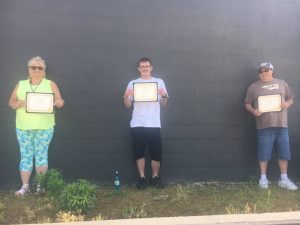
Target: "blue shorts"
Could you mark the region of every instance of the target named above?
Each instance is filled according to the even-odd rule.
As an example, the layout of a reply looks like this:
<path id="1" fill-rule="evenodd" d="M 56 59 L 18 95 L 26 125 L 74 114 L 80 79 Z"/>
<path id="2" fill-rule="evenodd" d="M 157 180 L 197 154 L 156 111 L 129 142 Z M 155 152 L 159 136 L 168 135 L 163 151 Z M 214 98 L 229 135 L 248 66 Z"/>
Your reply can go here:
<path id="1" fill-rule="evenodd" d="M 271 160 L 272 156 L 272 152 L 273 148 L 274 148 L 277 154 L 279 160 L 290 160 L 291 158 L 289 139 L 288 128 L 273 127 L 271 128 L 261 129 L 257 130 L 258 150 L 258 160 L 261 161 L 267 161 Z"/>

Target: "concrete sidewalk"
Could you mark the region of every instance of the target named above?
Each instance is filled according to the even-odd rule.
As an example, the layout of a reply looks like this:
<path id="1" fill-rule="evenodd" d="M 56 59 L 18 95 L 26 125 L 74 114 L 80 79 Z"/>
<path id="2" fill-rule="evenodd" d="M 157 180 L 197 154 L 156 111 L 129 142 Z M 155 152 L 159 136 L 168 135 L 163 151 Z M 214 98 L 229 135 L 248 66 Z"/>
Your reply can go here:
<path id="1" fill-rule="evenodd" d="M 300 225 L 300 211 L 293 212 L 268 213 L 258 214 L 247 214 L 225 215 L 197 216 L 183 217 L 169 217 L 137 219 L 108 220 L 97 221 L 77 222 L 68 223 L 68 225 L 80 225 L 78 224 L 87 225 L 296 225 Z M 62 223 L 51 223 L 50 225 L 62 225 Z"/>

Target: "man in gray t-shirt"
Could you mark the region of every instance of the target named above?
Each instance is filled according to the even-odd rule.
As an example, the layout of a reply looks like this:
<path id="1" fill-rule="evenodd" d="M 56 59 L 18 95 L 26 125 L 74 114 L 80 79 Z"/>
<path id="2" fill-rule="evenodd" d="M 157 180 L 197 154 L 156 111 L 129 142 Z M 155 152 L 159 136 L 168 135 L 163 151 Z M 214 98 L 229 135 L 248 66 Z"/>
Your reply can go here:
<path id="1" fill-rule="evenodd" d="M 274 71 L 273 65 L 267 62 L 260 65 L 258 69 L 259 75 L 259 80 L 253 83 L 249 86 L 245 100 L 245 106 L 248 111 L 256 117 L 257 138 L 258 144 L 258 157 L 261 175 L 259 182 L 259 186 L 262 188 L 267 189 L 270 182 L 268 180 L 266 176 L 268 161 L 271 160 L 273 147 L 274 147 L 277 152 L 279 168 L 281 173 L 281 177 L 278 183 L 279 186 L 290 190 L 298 190 L 297 186 L 287 177 L 288 162 L 291 158 L 288 130 L 287 114 L 287 110 L 293 103 L 293 95 L 291 90 L 286 82 L 282 80 L 273 77 Z M 272 109 L 272 102 L 279 102 L 278 109 Z M 258 99 L 267 99 L 267 105 L 270 109 L 267 109 L 265 100 L 259 103 L 265 105 L 258 105 Z"/>

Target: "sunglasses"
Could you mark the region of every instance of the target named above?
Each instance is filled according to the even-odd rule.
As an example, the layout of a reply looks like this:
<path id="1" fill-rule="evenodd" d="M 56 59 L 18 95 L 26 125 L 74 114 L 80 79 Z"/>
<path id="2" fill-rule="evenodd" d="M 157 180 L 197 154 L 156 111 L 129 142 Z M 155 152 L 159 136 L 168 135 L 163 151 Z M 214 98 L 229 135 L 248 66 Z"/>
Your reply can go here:
<path id="1" fill-rule="evenodd" d="M 261 69 L 257 71 L 260 73 L 264 73 L 265 71 L 265 73 L 270 71 L 270 69 L 264 68 L 266 69 Z"/>
<path id="2" fill-rule="evenodd" d="M 30 66 L 29 68 L 33 70 L 37 70 L 41 71 L 44 70 L 44 67 L 40 66 Z"/>

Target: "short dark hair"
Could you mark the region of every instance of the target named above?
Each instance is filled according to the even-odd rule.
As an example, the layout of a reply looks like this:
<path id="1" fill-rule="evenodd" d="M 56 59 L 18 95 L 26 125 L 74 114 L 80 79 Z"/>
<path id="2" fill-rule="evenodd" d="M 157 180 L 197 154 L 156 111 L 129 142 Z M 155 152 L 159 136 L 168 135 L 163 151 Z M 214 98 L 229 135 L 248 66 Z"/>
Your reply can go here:
<path id="1" fill-rule="evenodd" d="M 138 60 L 138 65 L 139 67 L 140 63 L 149 62 L 150 64 L 151 65 L 152 65 L 152 61 L 148 58 L 147 57 L 143 57 Z"/>

